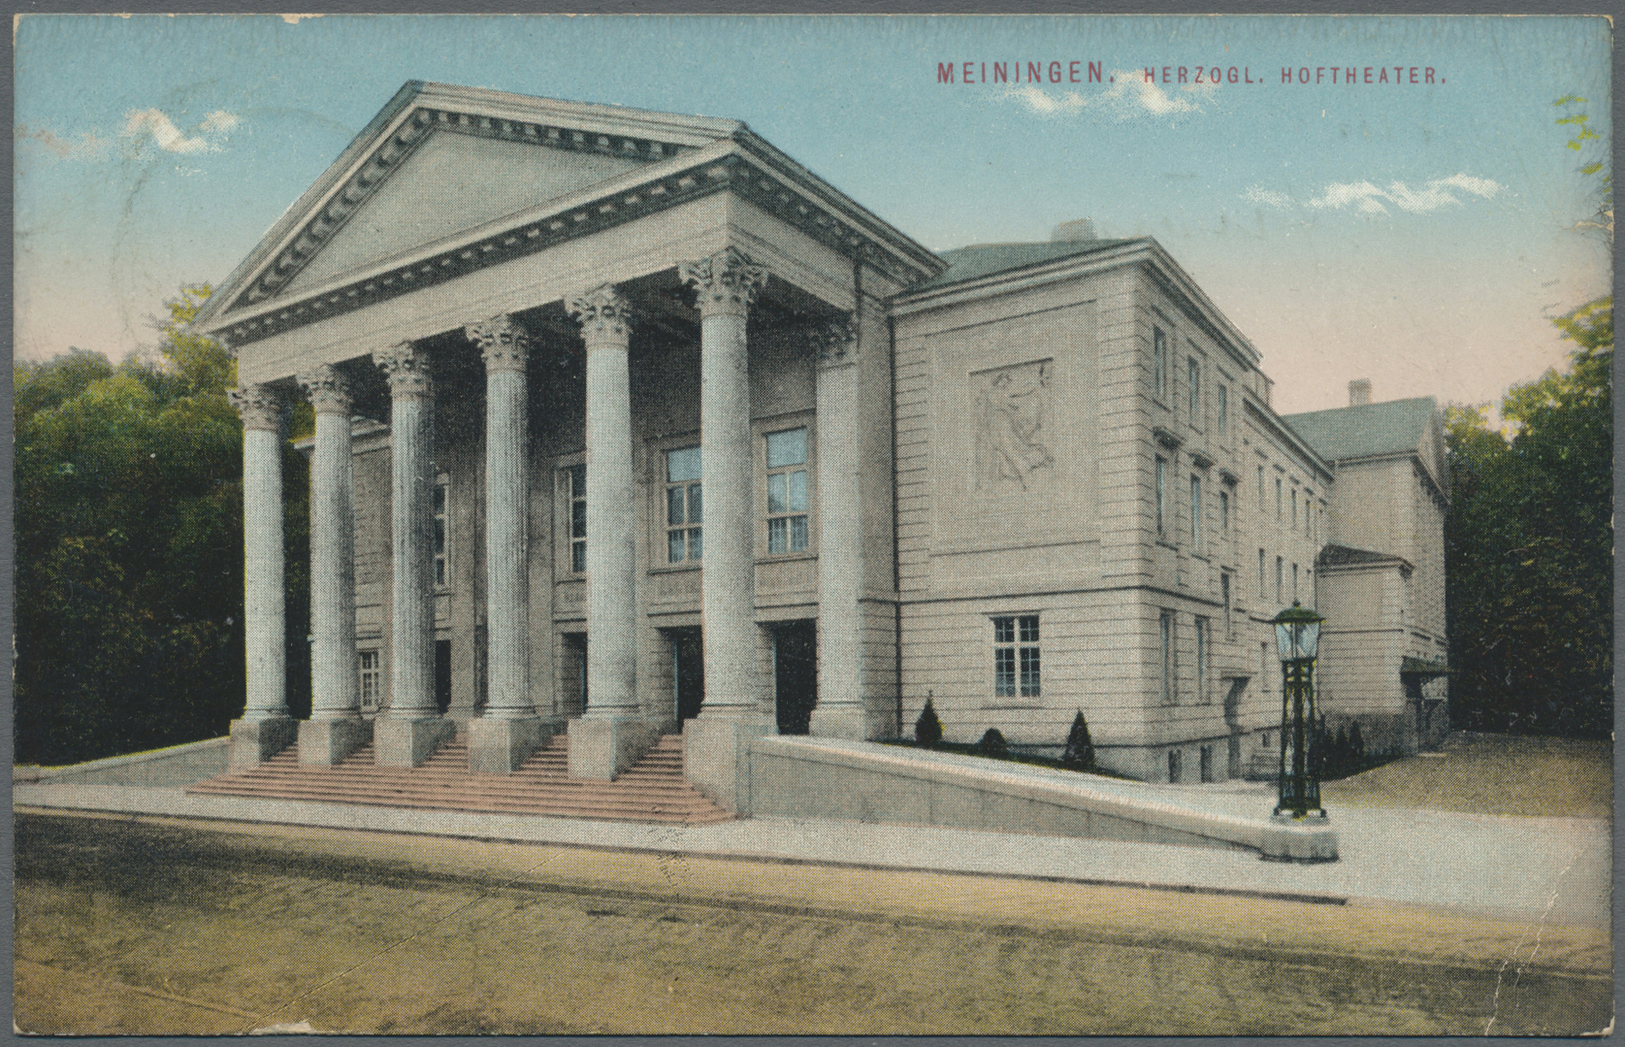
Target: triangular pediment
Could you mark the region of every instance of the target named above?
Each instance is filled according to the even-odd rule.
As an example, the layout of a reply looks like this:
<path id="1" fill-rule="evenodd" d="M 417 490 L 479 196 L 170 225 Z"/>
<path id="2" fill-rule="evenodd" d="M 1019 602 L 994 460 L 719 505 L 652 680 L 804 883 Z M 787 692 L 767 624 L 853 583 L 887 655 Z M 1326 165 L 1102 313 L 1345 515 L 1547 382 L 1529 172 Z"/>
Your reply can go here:
<path id="1" fill-rule="evenodd" d="M 434 130 L 388 176 L 281 290 L 282 295 L 297 295 L 300 291 L 515 213 L 579 191 L 651 162 L 647 159 L 598 154 L 540 144 Z"/>
<path id="2" fill-rule="evenodd" d="M 311 290 L 537 206 L 584 191 L 643 166 L 657 165 L 730 137 L 745 126 L 736 121 L 656 113 L 614 106 L 534 98 L 485 90 L 414 82 L 407 84 L 275 226 L 245 262 L 225 282 L 199 318 L 200 325 L 212 325 L 221 314 L 294 300 Z"/>

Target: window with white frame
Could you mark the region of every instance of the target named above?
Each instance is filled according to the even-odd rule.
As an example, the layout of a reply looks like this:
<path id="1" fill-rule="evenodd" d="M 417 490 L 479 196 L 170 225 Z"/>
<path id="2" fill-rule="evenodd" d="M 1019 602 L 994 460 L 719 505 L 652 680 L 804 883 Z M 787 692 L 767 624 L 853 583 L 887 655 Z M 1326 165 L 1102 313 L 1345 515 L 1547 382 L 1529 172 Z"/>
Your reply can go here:
<path id="1" fill-rule="evenodd" d="M 1155 460 L 1155 509 L 1156 529 L 1158 536 L 1167 536 L 1167 481 L 1168 461 L 1159 455 Z"/>
<path id="2" fill-rule="evenodd" d="M 570 519 L 569 530 L 571 572 L 579 574 L 586 572 L 586 491 L 585 476 L 586 468 L 584 464 L 576 464 L 567 468 Z"/>
<path id="3" fill-rule="evenodd" d="M 1201 375 L 1200 364 L 1197 358 L 1193 356 L 1188 358 L 1188 409 L 1190 421 L 1193 426 L 1200 427 L 1203 421 L 1200 413 L 1201 403 Z"/>
<path id="4" fill-rule="evenodd" d="M 770 434 L 766 437 L 767 489 L 768 499 L 768 553 L 777 554 L 805 551 L 808 547 L 808 514 L 807 429 L 803 427 Z"/>
<path id="5" fill-rule="evenodd" d="M 1035 698 L 1041 696 L 1041 673 L 1039 615 L 997 616 L 992 619 L 994 630 L 994 692 L 996 697 L 1014 697 Z"/>
<path id="6" fill-rule="evenodd" d="M 1205 704 L 1212 700 L 1208 690 L 1209 666 L 1211 654 L 1210 631 L 1210 619 L 1203 616 L 1195 616 L 1195 655 L 1196 701 Z"/>
<path id="7" fill-rule="evenodd" d="M 1190 535 L 1193 551 L 1198 552 L 1203 552 L 1203 523 L 1204 519 L 1202 487 L 1202 481 L 1200 475 L 1192 474 L 1190 480 L 1191 507 L 1190 514 Z"/>
<path id="8" fill-rule="evenodd" d="M 375 712 L 379 709 L 382 691 L 382 678 L 380 654 L 379 650 L 363 650 L 358 652 L 358 672 L 361 710 Z"/>
<path id="9" fill-rule="evenodd" d="M 433 495 L 433 566 L 434 584 L 438 587 L 447 586 L 448 515 L 447 511 L 449 483 L 443 479 L 435 484 Z"/>
<path id="10" fill-rule="evenodd" d="M 1155 397 L 1164 403 L 1168 402 L 1168 358 L 1166 336 L 1160 327 L 1153 326 L 1153 387 Z"/>
<path id="11" fill-rule="evenodd" d="M 703 517 L 701 467 L 701 451 L 699 447 L 687 447 L 666 451 L 666 526 L 668 563 L 698 562 L 703 558 Z"/>
<path id="12" fill-rule="evenodd" d="M 1173 704 L 1177 698 L 1176 681 L 1176 665 L 1174 613 L 1163 609 L 1159 618 L 1161 701 L 1165 704 Z"/>

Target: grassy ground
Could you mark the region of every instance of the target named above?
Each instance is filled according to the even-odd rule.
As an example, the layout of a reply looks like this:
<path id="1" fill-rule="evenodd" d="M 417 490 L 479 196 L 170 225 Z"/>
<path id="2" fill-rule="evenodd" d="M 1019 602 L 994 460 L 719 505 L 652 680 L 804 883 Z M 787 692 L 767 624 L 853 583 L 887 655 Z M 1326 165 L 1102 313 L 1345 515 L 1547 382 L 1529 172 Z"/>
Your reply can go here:
<path id="1" fill-rule="evenodd" d="M 229 1033 L 280 1025 L 352 1033 L 1286 1034 L 1574 1034 L 1606 1025 L 1611 1010 L 1610 945 L 1606 931 L 1558 925 L 1542 928 L 1398 907 L 1362 907 L 978 877 L 794 865 L 275 827 L 200 828 L 161 820 L 21 815 L 16 820 L 15 1022 L 29 1033 Z"/>
<path id="2" fill-rule="evenodd" d="M 1500 815 L 1612 818 L 1613 754 L 1610 742 L 1460 733 L 1449 736 L 1438 753 L 1405 758 L 1348 778 L 1322 784 L 1322 798 L 1329 805 L 1411 807 Z"/>

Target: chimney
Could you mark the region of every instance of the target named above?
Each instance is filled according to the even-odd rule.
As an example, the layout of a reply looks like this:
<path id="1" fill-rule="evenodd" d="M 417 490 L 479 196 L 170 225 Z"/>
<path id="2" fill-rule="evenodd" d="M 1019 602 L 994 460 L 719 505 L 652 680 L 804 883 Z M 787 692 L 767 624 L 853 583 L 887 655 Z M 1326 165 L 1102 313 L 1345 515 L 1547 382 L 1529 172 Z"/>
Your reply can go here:
<path id="1" fill-rule="evenodd" d="M 1349 399 L 1349 406 L 1367 405 L 1371 403 L 1371 381 L 1367 378 L 1354 379 L 1348 383 Z"/>
<path id="2" fill-rule="evenodd" d="M 1065 222 L 1055 226 L 1050 238 L 1052 242 L 1079 242 L 1096 240 L 1097 236 L 1093 221 L 1089 218 L 1082 218 Z"/>

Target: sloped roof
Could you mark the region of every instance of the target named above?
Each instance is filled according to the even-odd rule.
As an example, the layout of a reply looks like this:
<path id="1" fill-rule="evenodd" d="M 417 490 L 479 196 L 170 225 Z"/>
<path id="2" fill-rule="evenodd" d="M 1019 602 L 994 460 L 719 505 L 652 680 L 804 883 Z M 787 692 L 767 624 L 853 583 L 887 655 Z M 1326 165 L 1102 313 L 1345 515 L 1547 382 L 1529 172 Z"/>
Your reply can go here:
<path id="1" fill-rule="evenodd" d="M 1352 406 L 1283 416 L 1283 420 L 1323 457 L 1333 461 L 1420 452 L 1426 442 L 1428 427 L 1438 407 L 1433 397 L 1416 398 Z"/>
<path id="2" fill-rule="evenodd" d="M 939 275 L 912 287 L 910 291 L 929 290 L 968 280 L 1071 256 L 1086 254 L 1131 242 L 1127 239 L 1092 239 L 1094 240 L 1027 242 L 976 245 L 939 252 L 939 256 L 949 264 L 949 268 Z"/>

